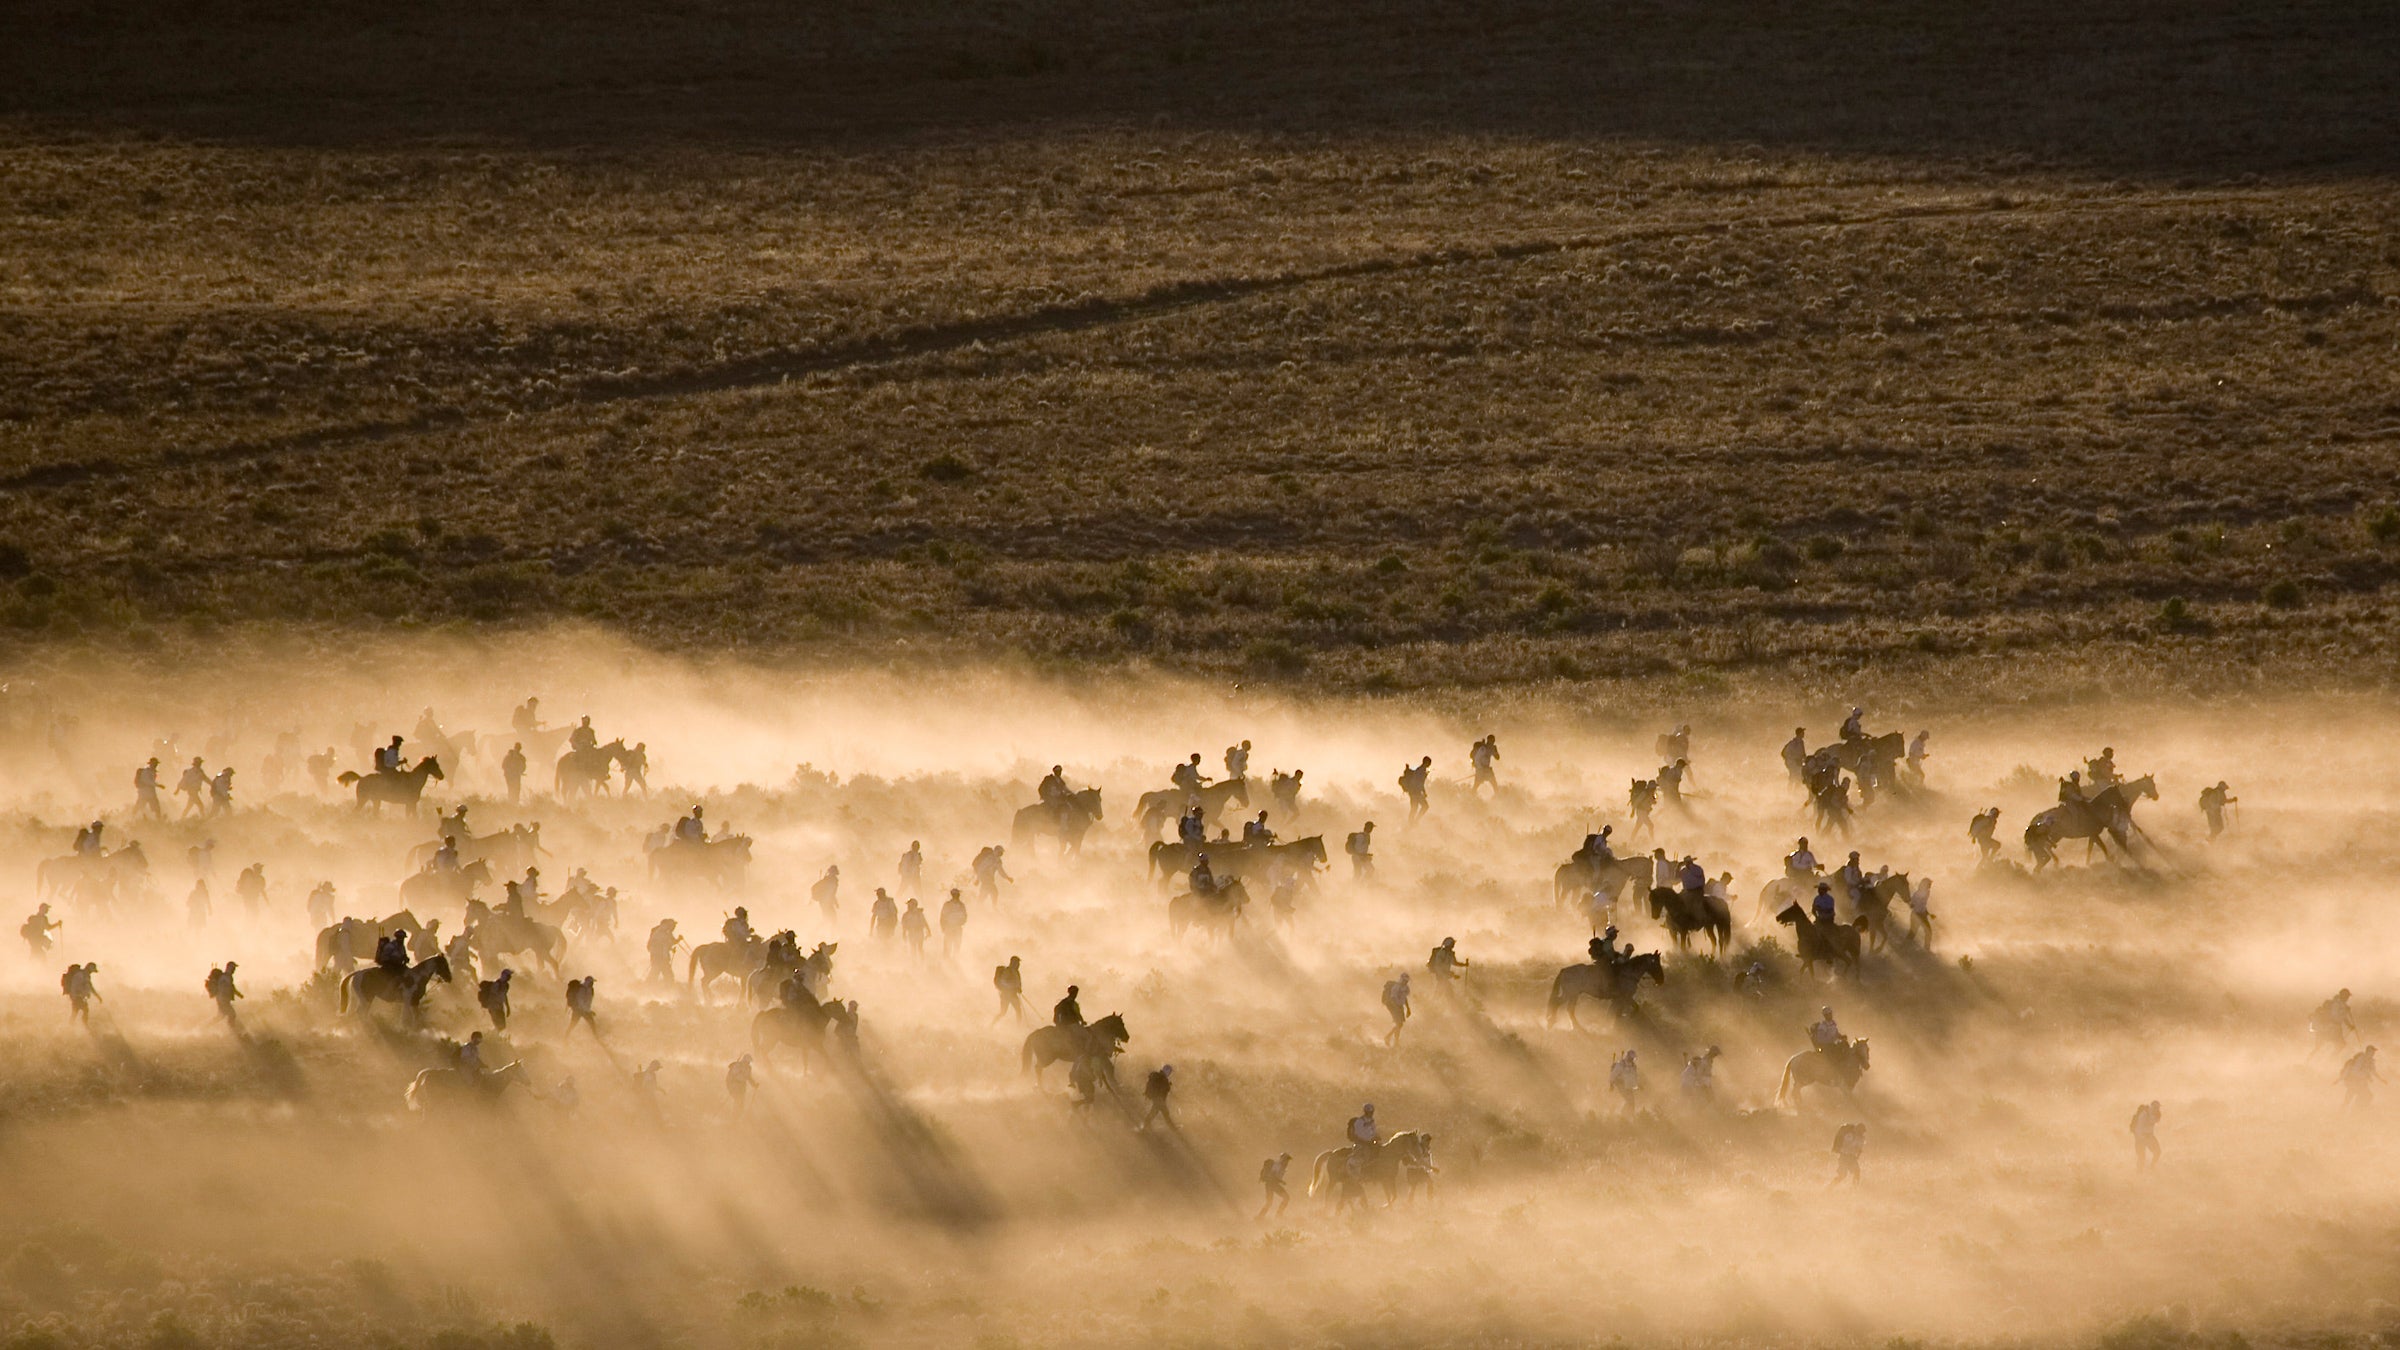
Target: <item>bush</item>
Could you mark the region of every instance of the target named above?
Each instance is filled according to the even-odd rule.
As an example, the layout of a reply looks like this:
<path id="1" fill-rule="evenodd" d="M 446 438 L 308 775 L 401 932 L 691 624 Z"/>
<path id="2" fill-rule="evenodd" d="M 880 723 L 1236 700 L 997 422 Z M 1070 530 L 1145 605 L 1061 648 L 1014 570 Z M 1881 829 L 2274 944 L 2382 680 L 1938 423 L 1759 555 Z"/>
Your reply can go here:
<path id="1" fill-rule="evenodd" d="M 2262 598 L 2268 606 L 2279 609 L 2290 609 L 2299 606 L 2303 597 L 2301 588 L 2297 582 L 2287 578 L 2273 582 L 2262 592 Z"/>
<path id="2" fill-rule="evenodd" d="M 2172 633 L 2187 633 L 2200 631 L 2205 627 L 2186 600 L 2180 597 L 2172 597 L 2162 604 L 2157 617 L 2157 624 L 2164 631 Z"/>
<path id="3" fill-rule="evenodd" d="M 921 477 L 929 481 L 942 484 L 957 484 L 972 478 L 975 473 L 973 467 L 954 455 L 944 454 L 921 465 L 918 472 Z"/>

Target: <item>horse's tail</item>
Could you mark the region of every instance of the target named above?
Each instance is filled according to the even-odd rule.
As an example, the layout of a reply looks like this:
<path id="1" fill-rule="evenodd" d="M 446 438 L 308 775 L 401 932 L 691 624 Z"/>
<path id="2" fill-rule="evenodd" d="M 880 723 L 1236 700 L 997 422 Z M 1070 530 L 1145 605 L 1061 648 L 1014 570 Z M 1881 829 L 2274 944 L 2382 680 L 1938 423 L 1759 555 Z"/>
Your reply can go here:
<path id="1" fill-rule="evenodd" d="M 1034 1072 L 1034 1038 L 1039 1035 L 1039 1031 L 1028 1035 L 1022 1046 L 1020 1056 L 1021 1072 L 1030 1073 Z"/>
<path id="2" fill-rule="evenodd" d="M 355 981 L 355 976 L 349 976 L 342 979 L 338 985 L 337 1012 L 346 1014 L 351 1010 L 352 1000 L 352 987 Z"/>
<path id="3" fill-rule="evenodd" d="M 1328 1163 L 1329 1154 L 1321 1153 L 1313 1162 L 1310 1183 L 1306 1193 L 1311 1198 L 1319 1195 L 1328 1183 L 1330 1170 Z"/>
<path id="4" fill-rule="evenodd" d="M 362 776 L 354 771 L 345 771 L 338 775 L 336 781 L 344 786 L 353 786 L 361 780 Z"/>
<path id="5" fill-rule="evenodd" d="M 1555 1016 L 1563 1001 L 1563 989 L 1567 973 L 1563 970 L 1554 978 L 1550 987 L 1546 1012 L 1546 1023 L 1554 1023 Z"/>
<path id="6" fill-rule="evenodd" d="M 407 1109 L 412 1112 L 422 1112 L 425 1108 L 424 1090 L 428 1071 L 422 1071 L 411 1081 L 405 1095 Z"/>
<path id="7" fill-rule="evenodd" d="M 701 947 L 696 946 L 691 950 L 687 966 L 687 988 L 691 987 L 696 979 L 696 972 L 701 960 Z"/>
<path id="8" fill-rule="evenodd" d="M 1775 1099 L 1775 1105 L 1780 1106 L 1786 1104 L 1794 1085 L 1795 1077 L 1793 1066 L 1794 1061 L 1787 1061 L 1783 1071 Z"/>

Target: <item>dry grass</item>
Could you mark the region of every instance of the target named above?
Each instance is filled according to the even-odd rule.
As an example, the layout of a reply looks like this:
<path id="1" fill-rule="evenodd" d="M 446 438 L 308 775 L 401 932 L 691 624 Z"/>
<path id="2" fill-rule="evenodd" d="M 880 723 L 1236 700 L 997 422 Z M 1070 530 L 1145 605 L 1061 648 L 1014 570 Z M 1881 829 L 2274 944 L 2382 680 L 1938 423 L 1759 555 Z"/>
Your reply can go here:
<path id="1" fill-rule="evenodd" d="M 0 64 L 0 561 L 6 631 L 182 649 L 223 633 L 591 619 L 676 647 L 1027 654 L 1378 688 L 1784 668 L 1840 673 L 1962 654 L 2176 680 L 2234 665 L 2352 678 L 2388 668 L 2400 411 L 2388 378 L 2400 286 L 2388 8 L 2041 6 L 2002 18 L 1925 5 L 1452 9 L 1393 2 L 1309 17 L 1258 6 L 808 14 L 723 3 L 654 18 L 518 7 L 147 10 L 102 32 L 76 6 L 40 6 Z"/>

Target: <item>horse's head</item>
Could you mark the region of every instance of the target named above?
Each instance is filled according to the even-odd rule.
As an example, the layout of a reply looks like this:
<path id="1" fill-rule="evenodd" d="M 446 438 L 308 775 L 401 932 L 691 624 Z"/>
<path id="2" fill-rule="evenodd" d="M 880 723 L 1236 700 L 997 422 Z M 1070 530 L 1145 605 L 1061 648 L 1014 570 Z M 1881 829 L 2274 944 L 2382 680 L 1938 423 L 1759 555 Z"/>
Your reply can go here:
<path id="1" fill-rule="evenodd" d="M 1663 959 L 1659 953 L 1653 952 L 1643 954 L 1632 959 L 1630 966 L 1636 971 L 1637 979 L 1644 978 L 1663 986 L 1664 980 L 1664 970 Z"/>
<path id="2" fill-rule="evenodd" d="M 1327 853 L 1322 836 L 1310 836 L 1300 841 L 1300 852 L 1319 866 L 1323 866 L 1327 860 Z"/>
<path id="3" fill-rule="evenodd" d="M 1120 1013 L 1112 1012 L 1091 1024 L 1092 1030 L 1105 1038 L 1112 1046 L 1121 1047 L 1130 1041 L 1130 1034 Z"/>
<path id="4" fill-rule="evenodd" d="M 1102 794 L 1100 788 L 1092 787 L 1081 790 L 1073 795 L 1073 800 L 1086 811 L 1095 820 L 1102 818 Z"/>
<path id="5" fill-rule="evenodd" d="M 1852 1041 L 1851 1046 L 1858 1069 L 1865 1071 L 1869 1066 L 1869 1046 L 1866 1038 L 1859 1038 Z"/>
<path id="6" fill-rule="evenodd" d="M 445 775 L 438 757 L 429 756 L 418 765 L 419 769 L 425 776 L 435 780 L 445 780 Z"/>
<path id="7" fill-rule="evenodd" d="M 2154 800 L 2158 798 L 2154 775 L 2145 775 L 2140 778 L 2123 784 L 2128 792 L 2134 796 Z"/>
<path id="8" fill-rule="evenodd" d="M 422 962 L 422 968 L 428 972 L 429 977 L 447 983 L 452 981 L 452 967 L 446 955 L 438 952 Z"/>
<path id="9" fill-rule="evenodd" d="M 810 955 L 810 961 L 824 964 L 829 966 L 838 947 L 838 942 L 819 942 Z"/>
<path id="10" fill-rule="evenodd" d="M 1777 923 L 1798 928 L 1806 918 L 1806 912 L 1799 903 L 1795 902 L 1786 906 L 1775 915 Z"/>

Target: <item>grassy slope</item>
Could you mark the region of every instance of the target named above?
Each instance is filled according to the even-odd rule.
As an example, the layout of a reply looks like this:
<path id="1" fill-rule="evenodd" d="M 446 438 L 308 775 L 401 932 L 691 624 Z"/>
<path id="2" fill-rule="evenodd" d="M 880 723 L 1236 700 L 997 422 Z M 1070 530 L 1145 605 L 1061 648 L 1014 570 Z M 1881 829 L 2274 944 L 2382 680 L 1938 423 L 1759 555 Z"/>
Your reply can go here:
<path id="1" fill-rule="evenodd" d="M 12 631 L 182 641 L 229 621 L 317 627 L 595 617 L 671 645 L 1016 650 L 1382 685 L 1907 660 L 1969 650 L 2182 672 L 2231 659 L 2347 676 L 2387 667 L 2400 409 L 2389 376 L 2400 293 L 2392 12 L 2376 5 L 2029 5 L 2002 19 L 1933 4 L 1450 7 L 1392 2 L 1319 13 L 1258 4 L 824 9 L 718 3 L 624 12 L 515 6 L 44 5 L 0 58 L 0 530 Z"/>

